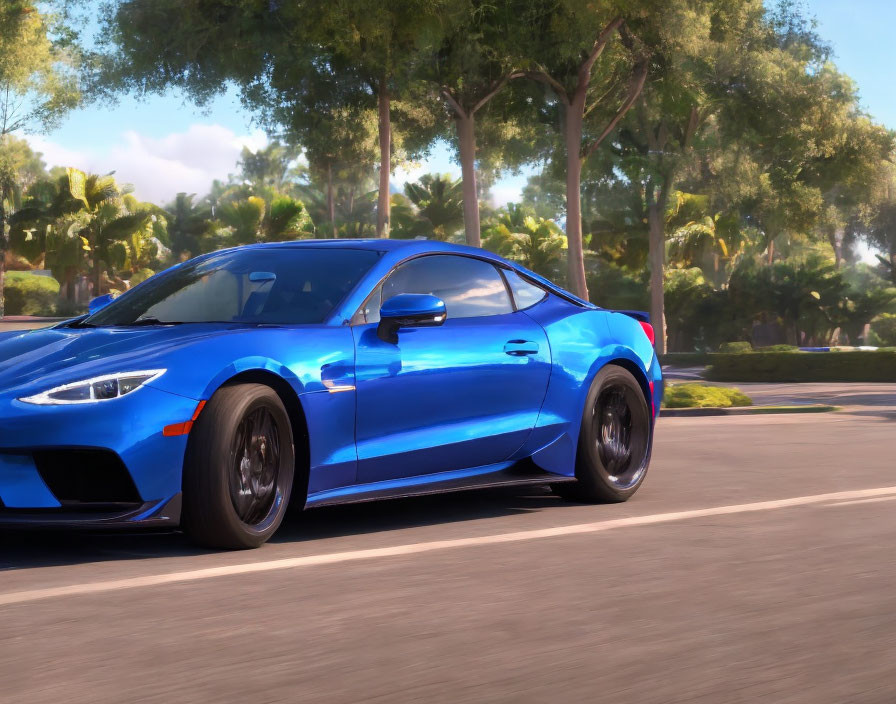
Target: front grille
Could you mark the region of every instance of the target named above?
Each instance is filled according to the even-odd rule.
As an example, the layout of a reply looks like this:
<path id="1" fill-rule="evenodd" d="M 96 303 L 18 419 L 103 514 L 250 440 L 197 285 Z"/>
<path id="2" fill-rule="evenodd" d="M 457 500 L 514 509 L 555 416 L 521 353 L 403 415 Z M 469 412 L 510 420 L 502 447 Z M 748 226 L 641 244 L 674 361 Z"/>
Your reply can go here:
<path id="1" fill-rule="evenodd" d="M 49 489 L 63 506 L 90 504 L 122 504 L 139 503 L 141 498 L 130 474 L 119 456 L 113 451 L 101 449 L 58 449 L 34 451 L 33 457 L 37 470 Z"/>

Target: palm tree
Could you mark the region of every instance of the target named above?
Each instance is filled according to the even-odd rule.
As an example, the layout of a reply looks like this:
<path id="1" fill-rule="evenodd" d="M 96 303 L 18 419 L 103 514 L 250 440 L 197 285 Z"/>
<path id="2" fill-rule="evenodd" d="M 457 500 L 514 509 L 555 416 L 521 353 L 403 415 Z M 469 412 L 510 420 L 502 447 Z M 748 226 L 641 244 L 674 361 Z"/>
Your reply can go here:
<path id="1" fill-rule="evenodd" d="M 211 205 L 207 201 L 194 202 L 196 194 L 177 193 L 175 200 L 166 207 L 166 213 L 168 240 L 172 253 L 176 259 L 188 258 L 201 252 L 201 240 L 208 231 L 212 213 Z"/>
<path id="2" fill-rule="evenodd" d="M 498 220 L 484 232 L 483 247 L 519 262 L 534 272 L 547 276 L 556 275 L 556 264 L 560 261 L 567 246 L 567 240 L 560 227 L 551 220 L 534 217 L 529 209 L 515 204 L 508 204 L 502 211 Z"/>
<path id="3" fill-rule="evenodd" d="M 88 216 L 83 232 L 91 251 L 92 264 L 93 296 L 101 295 L 103 286 L 102 276 L 105 269 L 112 269 L 114 263 L 121 262 L 122 243 L 136 233 L 144 229 L 153 216 L 149 210 L 129 211 L 124 196 L 128 192 L 117 184 L 112 174 L 101 175 L 89 174 L 74 168 L 67 168 L 69 192 L 73 200 L 81 202 Z"/>
<path id="4" fill-rule="evenodd" d="M 405 195 L 414 209 L 413 219 L 408 222 L 402 222 L 401 232 L 392 234 L 397 237 L 408 238 L 422 236 L 446 241 L 453 238 L 464 226 L 462 181 L 451 179 L 450 175 L 426 174 L 420 178 L 418 182 L 406 184 L 404 188 Z M 393 224 L 396 219 L 393 213 Z"/>
<path id="5" fill-rule="evenodd" d="M 261 241 L 278 241 L 298 238 L 309 234 L 312 227 L 311 222 L 302 202 L 287 196 L 275 195 L 268 204 L 262 197 L 253 196 L 223 204 L 218 209 L 218 219 L 221 225 L 218 229 L 219 236 L 223 236 L 233 244 L 244 244 Z"/>
<path id="6" fill-rule="evenodd" d="M 148 226 L 156 215 L 155 209 L 149 206 L 136 207 L 136 200 L 128 197 L 126 191 L 118 186 L 111 174 L 104 175 L 88 174 L 75 168 L 67 168 L 52 190 L 44 188 L 39 195 L 26 201 L 16 217 L 14 240 L 27 256 L 34 257 L 36 250 L 42 250 L 46 262 L 71 298 L 75 279 L 86 263 L 86 256 L 90 257 L 90 271 L 94 295 L 99 295 L 103 286 L 103 273 L 108 270 L 111 276 L 115 264 L 124 261 L 122 253 L 127 251 L 127 241 L 138 233 L 152 231 Z"/>

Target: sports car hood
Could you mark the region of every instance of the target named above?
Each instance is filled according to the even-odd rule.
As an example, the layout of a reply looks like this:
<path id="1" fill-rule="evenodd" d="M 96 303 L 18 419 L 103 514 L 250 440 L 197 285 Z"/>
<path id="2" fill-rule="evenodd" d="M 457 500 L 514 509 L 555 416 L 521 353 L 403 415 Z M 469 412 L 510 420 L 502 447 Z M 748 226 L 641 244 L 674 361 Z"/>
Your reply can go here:
<path id="1" fill-rule="evenodd" d="M 67 328 L 51 328 L 22 332 L 0 334 L 0 393 L 14 391 L 18 394 L 33 388 L 45 388 L 105 373 L 158 368 L 164 368 L 166 356 L 198 341 L 227 334 L 231 329 L 209 328 L 209 326 L 184 325 L 167 327 Z"/>

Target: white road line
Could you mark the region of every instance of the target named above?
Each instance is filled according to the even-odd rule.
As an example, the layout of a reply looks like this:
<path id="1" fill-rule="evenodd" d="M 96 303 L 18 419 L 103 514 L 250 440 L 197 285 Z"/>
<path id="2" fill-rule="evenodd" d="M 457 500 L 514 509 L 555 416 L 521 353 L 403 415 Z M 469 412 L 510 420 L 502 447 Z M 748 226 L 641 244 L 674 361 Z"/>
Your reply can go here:
<path id="1" fill-rule="evenodd" d="M 896 495 L 891 496 L 885 496 L 869 498 L 865 498 L 846 501 L 842 501 L 828 504 L 826 505 L 831 507 L 853 505 L 858 504 L 871 503 L 896 500 Z"/>
<path id="2" fill-rule="evenodd" d="M 525 541 L 602 532 L 619 528 L 651 525 L 724 515 L 769 511 L 794 507 L 828 503 L 834 501 L 860 500 L 878 497 L 896 498 L 896 486 L 884 487 L 805 496 L 769 501 L 622 518 L 596 522 L 475 537 L 407 544 L 388 547 L 297 557 L 135 577 L 0 594 L 0 606 L 18 604 L 56 598 L 87 595 L 239 575 L 416 554 L 440 550 Z"/>

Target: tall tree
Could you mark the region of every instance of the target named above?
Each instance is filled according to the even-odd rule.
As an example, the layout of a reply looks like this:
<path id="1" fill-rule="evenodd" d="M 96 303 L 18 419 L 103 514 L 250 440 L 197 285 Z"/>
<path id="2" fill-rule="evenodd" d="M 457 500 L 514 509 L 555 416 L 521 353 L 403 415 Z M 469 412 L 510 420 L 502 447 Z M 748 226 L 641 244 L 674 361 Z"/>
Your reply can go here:
<path id="1" fill-rule="evenodd" d="M 531 0 L 519 3 L 518 15 L 526 32 L 515 38 L 519 65 L 526 76 L 543 84 L 560 111 L 560 121 L 566 165 L 566 230 L 568 238 L 568 287 L 578 295 L 587 299 L 581 217 L 581 175 L 583 163 L 601 144 L 630 109 L 644 86 L 649 66 L 648 48 L 643 41 L 632 33 L 631 18 L 643 24 L 645 15 L 661 22 L 663 13 L 654 4 L 617 0 L 592 1 Z"/>
<path id="2" fill-rule="evenodd" d="M 294 6 L 295 16 L 290 16 L 288 7 L 284 10 L 285 20 L 293 29 L 295 42 L 309 41 L 319 47 L 341 74 L 335 78 L 343 83 L 354 78 L 359 89 L 352 98 L 355 106 L 367 96 L 375 105 L 379 159 L 379 179 L 376 232 L 379 237 L 388 237 L 390 225 L 390 184 L 394 153 L 393 116 L 393 101 L 405 94 L 408 78 L 409 55 L 415 52 L 416 44 L 425 23 L 438 15 L 438 0 L 408 0 L 384 4 L 378 0 L 318 0 Z"/>
<path id="3" fill-rule="evenodd" d="M 420 129 L 415 112 L 396 109 L 395 98 L 400 96 L 404 83 L 404 68 L 427 19 L 437 21 L 439 13 L 431 10 L 438 0 L 412 0 L 389 4 L 352 0 L 312 0 L 300 3 L 259 2 L 244 0 L 222 3 L 212 0 L 113 0 L 106 15 L 106 57 L 104 81 L 114 91 L 163 91 L 173 84 L 182 87 L 200 104 L 232 83 L 240 88 L 245 105 L 268 121 L 272 128 L 287 126 L 290 133 L 305 133 L 323 124 L 314 111 L 325 103 L 324 116 L 370 110 L 376 115 L 380 176 L 378 229 L 381 235 L 387 235 L 391 168 L 395 152 L 394 115 L 408 117 Z"/>
<path id="4" fill-rule="evenodd" d="M 30 0 L 8 0 L 0 5 L 0 149 L 6 156 L 0 159 L 0 317 L 3 313 L 3 293 L 6 254 L 8 247 L 8 212 L 19 166 L 10 156 L 13 149 L 11 134 L 46 129 L 56 124 L 62 115 L 77 104 L 80 98 L 76 68 L 76 52 L 69 35 L 62 27 L 54 26 L 52 17 L 42 13 L 37 3 Z"/>
<path id="5" fill-rule="evenodd" d="M 266 146 L 254 152 L 247 147 L 243 147 L 240 159 L 237 164 L 239 171 L 236 176 L 243 182 L 250 184 L 259 189 L 271 189 L 278 192 L 282 192 L 288 184 L 294 166 L 300 155 L 300 150 L 294 146 L 283 144 L 278 140 L 274 140 Z"/>
<path id="6" fill-rule="evenodd" d="M 740 0 L 736 2 L 705 2 L 693 9 L 684 2 L 667 13 L 666 20 L 653 44 L 656 48 L 653 74 L 636 102 L 635 108 L 621 129 L 620 148 L 632 152 L 626 163 L 627 176 L 642 187 L 648 223 L 651 319 L 656 331 L 656 348 L 661 355 L 665 350 L 664 290 L 666 216 L 676 179 L 690 155 L 696 140 L 709 121 L 725 104 L 738 54 L 747 49 L 745 31 L 761 22 L 763 8 L 760 0 Z"/>
<path id="7" fill-rule="evenodd" d="M 623 155 L 626 175 L 642 189 L 648 223 L 651 319 L 657 331 L 656 348 L 661 353 L 665 351 L 664 283 L 667 214 L 678 179 L 694 157 L 696 148 L 706 149 L 706 134 L 720 125 L 723 148 L 729 148 L 742 136 L 734 125 L 743 125 L 744 113 L 759 115 L 769 106 L 765 99 L 772 94 L 791 102 L 782 108 L 797 120 L 795 111 L 809 84 L 819 84 L 811 65 L 820 68 L 825 53 L 807 27 L 797 36 L 784 37 L 777 16 L 770 15 L 761 0 L 711 0 L 700 3 L 681 3 L 670 7 L 651 42 L 655 50 L 651 77 L 620 131 L 617 146 Z M 758 143 L 778 142 L 774 148 L 782 151 L 790 145 L 781 137 L 781 122 L 764 117 L 753 124 Z M 795 32 L 800 16 L 788 14 L 787 32 Z M 782 72 L 794 82 L 780 80 Z"/>
<path id="8" fill-rule="evenodd" d="M 878 182 L 874 192 L 871 211 L 868 225 L 865 238 L 881 252 L 878 256 L 883 273 L 896 285 L 896 165 L 890 160 L 881 165 Z"/>
<path id="9" fill-rule="evenodd" d="M 467 244 L 481 247 L 481 235 L 477 173 L 476 117 L 479 112 L 496 97 L 511 79 L 523 74 L 514 70 L 515 55 L 511 45 L 519 32 L 519 17 L 512 2 L 487 2 L 483 0 L 468 0 L 453 4 L 446 15 L 441 33 L 420 62 L 420 76 L 431 85 L 445 102 L 454 123 L 462 174 L 465 236 Z"/>

